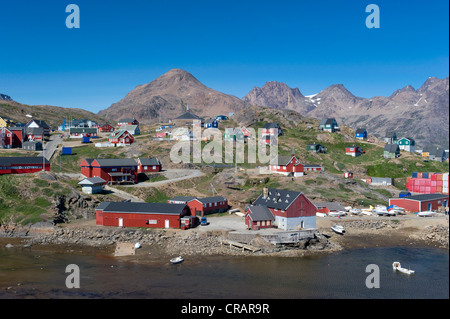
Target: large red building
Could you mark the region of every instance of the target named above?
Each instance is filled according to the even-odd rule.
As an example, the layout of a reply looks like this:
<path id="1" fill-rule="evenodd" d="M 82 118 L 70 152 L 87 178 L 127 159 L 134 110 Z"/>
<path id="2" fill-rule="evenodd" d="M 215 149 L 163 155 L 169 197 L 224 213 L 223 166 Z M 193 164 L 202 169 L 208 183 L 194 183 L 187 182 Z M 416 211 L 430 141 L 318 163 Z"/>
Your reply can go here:
<path id="1" fill-rule="evenodd" d="M 389 205 L 393 205 L 404 208 L 408 212 L 419 212 L 426 211 L 437 210 L 441 207 L 448 207 L 449 203 L 449 195 L 434 193 L 436 194 L 423 194 L 411 196 L 396 198 L 389 199 Z"/>
<path id="2" fill-rule="evenodd" d="M 304 165 L 298 161 L 298 159 L 293 155 L 288 156 L 278 156 L 275 160 L 275 162 L 270 164 L 269 169 L 270 171 L 288 176 L 292 175 L 295 177 L 304 175 Z"/>
<path id="3" fill-rule="evenodd" d="M 33 173 L 37 172 L 42 171 L 44 166 L 46 171 L 50 171 L 50 164 L 48 160 L 42 157 L 0 157 L 0 175 L 9 174 L 22 174 Z"/>
<path id="4" fill-rule="evenodd" d="M 266 206 L 271 212 L 275 218 L 274 225 L 281 229 L 288 230 L 294 230 L 304 228 L 316 228 L 316 212 L 317 208 L 304 194 L 300 192 L 268 188 L 264 188 L 263 192 L 253 204 L 256 206 Z"/>
<path id="5" fill-rule="evenodd" d="M 80 165 L 81 167 L 81 172 L 84 176 L 88 178 L 93 177 L 99 177 L 103 179 L 109 183 L 137 183 L 138 166 L 137 162 L 133 159 L 84 159 Z"/>
<path id="6" fill-rule="evenodd" d="M 131 227 L 162 228 L 183 228 L 186 226 L 185 219 L 189 220 L 190 212 L 189 207 L 184 204 L 150 203 L 120 202 L 102 202 L 96 209 L 96 224 L 100 226 Z"/>

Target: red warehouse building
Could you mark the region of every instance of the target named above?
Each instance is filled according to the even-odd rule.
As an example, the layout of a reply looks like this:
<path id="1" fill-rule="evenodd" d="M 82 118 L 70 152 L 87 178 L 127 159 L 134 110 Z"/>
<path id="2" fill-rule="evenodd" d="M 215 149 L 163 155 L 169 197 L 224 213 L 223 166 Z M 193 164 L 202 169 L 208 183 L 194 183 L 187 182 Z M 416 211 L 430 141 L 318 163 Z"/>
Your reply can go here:
<path id="1" fill-rule="evenodd" d="M 292 155 L 288 156 L 278 156 L 275 160 L 275 162 L 270 164 L 269 169 L 270 171 L 288 176 L 292 175 L 295 177 L 304 175 L 304 165 L 300 163 L 296 157 Z"/>
<path id="2" fill-rule="evenodd" d="M 0 175 L 9 174 L 22 174 L 33 173 L 37 172 L 42 171 L 44 166 L 46 171 L 50 171 L 50 164 L 48 160 L 42 157 L 0 157 Z"/>
<path id="3" fill-rule="evenodd" d="M 449 195 L 439 194 L 423 194 L 411 196 L 396 198 L 389 199 L 389 205 L 395 205 L 404 209 L 409 212 L 417 212 L 437 210 L 441 207 L 448 207 Z"/>
<path id="4" fill-rule="evenodd" d="M 96 224 L 100 226 L 127 227 L 167 228 L 180 228 L 185 227 L 184 219 L 190 215 L 190 211 L 188 206 L 183 204 L 151 203 L 121 202 L 102 202 L 96 209 Z"/>
<path id="5" fill-rule="evenodd" d="M 275 219 L 274 223 L 278 228 L 286 230 L 294 230 L 302 228 L 316 228 L 316 212 L 317 208 L 304 194 L 300 192 L 268 188 L 264 188 L 263 192 L 252 205 L 267 206 L 272 213 Z"/>
<path id="6" fill-rule="evenodd" d="M 95 177 L 99 177 L 103 179 L 109 183 L 137 183 L 137 167 L 138 165 L 134 159 L 84 159 L 80 165 L 81 167 L 81 172 L 84 176 L 88 178 Z"/>

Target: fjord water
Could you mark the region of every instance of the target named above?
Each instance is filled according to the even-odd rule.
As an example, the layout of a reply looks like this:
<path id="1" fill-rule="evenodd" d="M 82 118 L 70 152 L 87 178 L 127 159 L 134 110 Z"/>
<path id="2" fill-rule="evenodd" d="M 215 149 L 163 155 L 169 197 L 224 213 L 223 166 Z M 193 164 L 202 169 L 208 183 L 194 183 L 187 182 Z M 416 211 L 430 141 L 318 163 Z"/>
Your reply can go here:
<path id="1" fill-rule="evenodd" d="M 45 252 L 18 248 L 8 249 L 1 247 L 0 252 L 0 298 L 196 298 L 210 299 L 233 298 L 257 298 L 280 299 L 319 298 L 342 299 L 350 298 L 405 299 L 449 299 L 449 250 L 431 248 L 397 247 L 354 249 L 326 255 L 292 258 L 270 257 L 245 257 L 225 256 L 195 257 L 185 256 L 184 264 L 171 265 L 169 261 L 150 257 L 147 261 L 136 263 L 131 258 L 126 260 L 109 256 Z M 68 264 L 77 264 L 80 269 L 80 289 L 68 289 L 65 284 L 66 276 L 65 269 Z M 380 270 L 380 288 L 366 288 L 366 279 L 370 274 L 365 271 L 368 264 L 377 264 Z M 411 276 L 394 272 L 392 268 L 392 261 L 400 261 L 403 267 L 410 267 L 417 272 Z"/>

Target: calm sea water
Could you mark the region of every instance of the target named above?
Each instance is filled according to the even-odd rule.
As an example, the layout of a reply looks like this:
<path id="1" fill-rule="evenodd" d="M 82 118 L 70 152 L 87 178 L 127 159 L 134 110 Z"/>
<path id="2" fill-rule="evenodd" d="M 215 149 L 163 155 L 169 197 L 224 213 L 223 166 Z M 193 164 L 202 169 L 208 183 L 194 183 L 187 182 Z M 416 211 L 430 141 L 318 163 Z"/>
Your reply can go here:
<path id="1" fill-rule="evenodd" d="M 239 298 L 263 299 L 319 298 L 342 299 L 352 298 L 403 299 L 422 299 L 449 298 L 449 250 L 426 248 L 396 247 L 355 249 L 321 256 L 294 258 L 255 257 L 185 257 L 185 262 L 178 265 L 172 265 L 167 261 L 151 260 L 147 263 L 137 263 L 101 255 L 93 256 L 64 253 L 54 253 L 16 248 L 8 249 L 1 247 L 0 252 L 0 299 L 7 298 L 149 298 L 177 299 L 182 298 L 220 299 Z M 68 289 L 65 285 L 66 276 L 65 269 L 68 264 L 78 264 L 81 276 L 79 289 Z M 380 270 L 380 288 L 368 289 L 365 284 L 368 274 L 365 267 L 369 264 L 377 264 Z M 416 271 L 416 275 L 410 276 L 393 272 L 392 261 L 400 261 L 404 267 L 410 267 Z"/>

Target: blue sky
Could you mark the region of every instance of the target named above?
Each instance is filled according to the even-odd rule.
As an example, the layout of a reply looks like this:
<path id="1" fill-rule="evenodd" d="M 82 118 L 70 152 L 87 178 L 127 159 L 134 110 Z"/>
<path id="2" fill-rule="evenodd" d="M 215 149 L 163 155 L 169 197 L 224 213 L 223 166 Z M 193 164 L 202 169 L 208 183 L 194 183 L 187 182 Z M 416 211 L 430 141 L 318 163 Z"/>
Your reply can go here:
<path id="1" fill-rule="evenodd" d="M 0 0 L 0 93 L 7 94 L 17 101 L 28 104 L 43 104 L 82 108 L 97 112 L 118 101 L 138 85 L 149 82 L 173 68 L 181 68 L 191 73 L 205 85 L 219 91 L 241 98 L 255 86 L 262 86 L 267 81 L 279 81 L 298 88 L 304 95 L 315 94 L 333 84 L 341 83 L 354 94 L 361 97 L 386 96 L 409 83 L 418 89 L 429 76 L 446 77 L 449 72 L 449 5 L 447 0 L 421 1 L 350 0 L 338 1 L 192 0 L 139 1 L 135 0 L 68 0 L 12 1 Z M 376 3 L 380 9 L 380 29 L 368 29 L 365 24 L 367 4 Z M 68 14 L 64 9 L 72 2 L 80 7 L 80 29 L 67 29 L 65 23 Z"/>

